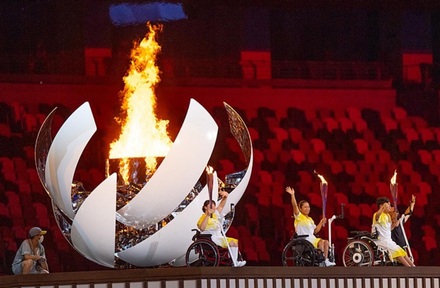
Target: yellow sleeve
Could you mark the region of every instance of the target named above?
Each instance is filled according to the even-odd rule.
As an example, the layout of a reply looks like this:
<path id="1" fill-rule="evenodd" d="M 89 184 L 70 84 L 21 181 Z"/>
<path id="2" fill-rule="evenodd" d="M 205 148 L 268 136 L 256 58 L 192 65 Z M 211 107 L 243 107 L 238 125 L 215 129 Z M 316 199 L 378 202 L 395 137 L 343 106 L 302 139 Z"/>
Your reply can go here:
<path id="1" fill-rule="evenodd" d="M 198 229 L 206 216 L 206 214 L 202 214 L 197 223 L 197 224 Z"/>

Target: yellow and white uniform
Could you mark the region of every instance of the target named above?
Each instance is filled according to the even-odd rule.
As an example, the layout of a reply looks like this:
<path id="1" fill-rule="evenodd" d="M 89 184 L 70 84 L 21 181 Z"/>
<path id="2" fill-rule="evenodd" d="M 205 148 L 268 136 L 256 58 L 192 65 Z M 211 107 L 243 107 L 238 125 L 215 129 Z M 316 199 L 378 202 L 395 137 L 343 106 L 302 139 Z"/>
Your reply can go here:
<path id="1" fill-rule="evenodd" d="M 238 240 L 234 238 L 228 237 L 225 238 L 222 234 L 221 229 L 221 224 L 219 220 L 219 214 L 216 210 L 208 220 L 205 230 L 200 233 L 205 234 L 211 234 L 211 237 L 212 241 L 223 248 L 227 248 L 227 243 L 233 241 L 237 243 L 239 241 Z M 197 226 L 200 227 L 200 225 L 206 217 L 210 217 L 205 214 L 202 214 L 197 223 Z"/>
<path id="2" fill-rule="evenodd" d="M 400 256 L 406 256 L 407 254 L 403 248 L 402 248 L 393 241 L 391 237 L 391 226 L 392 224 L 390 215 L 386 213 L 381 213 L 381 214 L 376 222 L 376 217 L 377 211 L 373 216 L 373 229 L 375 229 L 378 234 L 378 239 L 374 241 L 378 245 L 390 251 L 391 255 L 393 259 Z"/>
<path id="3" fill-rule="evenodd" d="M 316 227 L 316 226 L 312 218 L 303 214 L 300 211 L 299 214 L 294 216 L 295 219 L 294 224 L 297 235 L 307 235 L 309 236 L 305 239 L 308 240 L 316 248 L 318 247 L 318 243 L 321 239 L 322 238 L 318 238 L 314 235 L 314 231 Z"/>

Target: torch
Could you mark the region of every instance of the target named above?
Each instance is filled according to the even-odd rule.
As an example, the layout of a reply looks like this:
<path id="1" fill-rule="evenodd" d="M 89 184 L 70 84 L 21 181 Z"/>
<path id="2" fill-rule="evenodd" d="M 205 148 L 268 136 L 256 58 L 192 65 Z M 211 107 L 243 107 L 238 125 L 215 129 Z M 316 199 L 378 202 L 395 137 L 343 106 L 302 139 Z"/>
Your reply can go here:
<path id="1" fill-rule="evenodd" d="M 397 201 L 398 189 L 398 185 L 396 180 L 397 176 L 397 170 L 395 170 L 393 175 L 390 181 L 390 189 L 393 202 L 395 208 L 397 213 Z"/>
<path id="2" fill-rule="evenodd" d="M 321 195 L 322 199 L 322 212 L 324 219 L 326 216 L 326 206 L 327 198 L 328 184 L 324 177 L 316 172 L 316 169 L 314 172 L 321 181 L 320 186 Z M 324 224 L 323 226 L 325 226 Z"/>
<path id="3" fill-rule="evenodd" d="M 213 190 L 213 168 L 211 166 L 207 166 L 206 169 L 206 178 L 208 190 L 208 193 L 210 204 L 213 198 L 212 192 Z"/>

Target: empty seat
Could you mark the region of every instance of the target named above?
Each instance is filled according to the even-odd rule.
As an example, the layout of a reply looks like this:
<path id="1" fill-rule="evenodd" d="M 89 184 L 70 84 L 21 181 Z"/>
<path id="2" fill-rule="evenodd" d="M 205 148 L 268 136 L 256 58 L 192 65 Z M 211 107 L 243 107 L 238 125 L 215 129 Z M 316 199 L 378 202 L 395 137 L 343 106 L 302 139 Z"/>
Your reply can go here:
<path id="1" fill-rule="evenodd" d="M 399 168 L 398 170 L 405 174 L 409 175 L 413 172 L 412 163 L 410 161 L 406 160 L 400 160 L 399 162 L 398 160 Z"/>
<path id="2" fill-rule="evenodd" d="M 365 162 L 368 163 L 372 163 L 370 164 L 377 162 L 377 158 L 376 154 L 377 155 L 375 151 L 366 151 L 364 155 Z"/>
<path id="3" fill-rule="evenodd" d="M 422 149 L 418 151 L 418 154 L 420 158 L 420 160 L 423 164 L 428 165 L 432 162 L 432 155 L 429 151 Z"/>
<path id="4" fill-rule="evenodd" d="M 359 133 L 363 133 L 366 129 L 367 131 L 368 127 L 366 121 L 363 119 L 355 119 L 354 121 L 353 119 L 353 123 L 354 129 Z"/>
<path id="5" fill-rule="evenodd" d="M 398 129 L 398 125 L 397 121 L 391 118 L 383 118 L 382 121 L 387 132 L 388 133 L 392 130 L 396 130 Z"/>
<path id="6" fill-rule="evenodd" d="M 350 119 L 343 117 L 341 118 L 337 118 L 338 123 L 339 121 L 339 126 L 341 130 L 345 133 L 346 133 L 350 130 L 353 129 L 353 123 Z"/>
<path id="7" fill-rule="evenodd" d="M 368 143 L 363 139 L 354 139 L 353 141 L 355 145 L 356 149 L 356 151 L 360 154 L 365 154 L 368 150 Z"/>
<path id="8" fill-rule="evenodd" d="M 314 151 L 318 154 L 319 154 L 323 151 L 327 149 L 326 148 L 325 142 L 318 138 L 314 138 L 310 140 L 311 143 Z"/>
<path id="9" fill-rule="evenodd" d="M 410 118 L 413 123 L 413 127 L 417 129 L 423 129 L 428 127 L 427 121 L 424 119 L 418 116 L 410 116 Z"/>
<path id="10" fill-rule="evenodd" d="M 268 184 L 272 184 L 273 182 L 272 175 L 267 171 L 258 171 L 259 179 L 260 183 Z"/>
<path id="11" fill-rule="evenodd" d="M 393 107 L 391 110 L 391 115 L 395 118 L 393 119 L 400 120 L 405 119 L 407 117 L 407 113 L 406 110 L 400 107 Z"/>
<path id="12" fill-rule="evenodd" d="M 304 162 L 306 158 L 304 154 L 301 150 L 294 149 L 293 151 L 292 149 L 291 153 L 292 159 L 295 163 L 300 164 Z"/>
<path id="13" fill-rule="evenodd" d="M 417 131 L 413 128 L 408 128 L 403 130 L 404 133 L 408 142 L 416 141 L 419 140 L 419 135 Z"/>
<path id="14" fill-rule="evenodd" d="M 362 119 L 361 112 L 357 107 L 349 107 L 346 109 L 348 117 L 352 120 L 357 120 Z"/>
<path id="15" fill-rule="evenodd" d="M 355 175 L 357 172 L 357 167 L 354 161 L 349 160 L 345 160 L 341 163 L 343 163 L 343 166 L 346 173 L 350 175 Z"/>
<path id="16" fill-rule="evenodd" d="M 435 136 L 433 131 L 429 128 L 418 128 L 420 135 L 420 137 L 424 144 L 425 144 L 429 141 L 433 141 L 435 140 Z"/>
<path id="17" fill-rule="evenodd" d="M 300 129 L 296 128 L 289 128 L 288 131 L 289 138 L 295 143 L 299 143 L 303 138 L 302 131 Z"/>
<path id="18" fill-rule="evenodd" d="M 342 163 L 339 161 L 335 161 L 331 162 L 331 170 L 332 174 L 336 175 L 340 173 L 344 170 L 343 167 Z"/>
<path id="19" fill-rule="evenodd" d="M 377 182 L 375 183 L 378 195 L 388 195 L 386 194 L 390 193 L 390 185 L 389 183 L 381 182 Z"/>
<path id="20" fill-rule="evenodd" d="M 289 135 L 287 131 L 288 130 L 283 129 L 279 127 L 275 127 L 274 130 L 276 137 L 276 138 L 280 143 L 285 140 L 288 139 Z"/>
<path id="21" fill-rule="evenodd" d="M 328 132 L 332 132 L 337 129 L 339 129 L 339 125 L 336 119 L 335 119 L 331 117 L 327 117 L 329 118 L 325 118 L 324 121 L 325 126 Z"/>

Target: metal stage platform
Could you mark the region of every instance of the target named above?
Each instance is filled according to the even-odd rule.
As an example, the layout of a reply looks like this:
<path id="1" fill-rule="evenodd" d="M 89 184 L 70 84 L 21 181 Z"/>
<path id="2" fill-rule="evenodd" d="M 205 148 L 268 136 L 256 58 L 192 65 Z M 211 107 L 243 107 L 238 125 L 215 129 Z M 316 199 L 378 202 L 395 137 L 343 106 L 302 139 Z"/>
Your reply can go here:
<path id="1" fill-rule="evenodd" d="M 372 287 L 389 288 L 440 288 L 440 266 L 430 267 L 426 266 L 413 268 L 401 267 L 331 267 L 327 268 L 313 267 L 285 267 L 263 266 L 247 266 L 242 268 L 220 267 L 186 268 L 155 268 L 124 270 L 111 270 L 76 272 L 54 273 L 43 275 L 28 275 L 6 276 L 0 276 L 0 287 L 5 288 L 17 287 L 36 288 L 258 288 L 368 288 Z"/>

